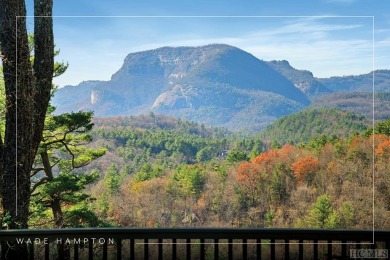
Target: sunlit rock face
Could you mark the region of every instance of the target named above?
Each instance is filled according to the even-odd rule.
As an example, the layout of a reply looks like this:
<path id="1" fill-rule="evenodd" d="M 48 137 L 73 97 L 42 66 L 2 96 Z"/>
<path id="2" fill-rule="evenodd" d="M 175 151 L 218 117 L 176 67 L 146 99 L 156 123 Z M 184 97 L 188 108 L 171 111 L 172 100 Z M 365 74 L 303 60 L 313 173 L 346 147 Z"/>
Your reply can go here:
<path id="1" fill-rule="evenodd" d="M 305 93 L 278 71 L 273 68 L 267 63 L 242 50 L 232 46 L 221 44 L 214 44 L 200 47 L 164 47 L 152 50 L 128 54 L 121 68 L 111 76 L 111 81 L 84 83 L 77 87 L 66 87 L 59 90 L 53 100 L 58 105 L 61 112 L 78 109 L 93 110 L 96 116 L 122 116 L 146 114 L 152 111 L 218 126 L 225 126 L 231 129 L 240 129 L 245 128 L 260 129 L 280 116 L 295 112 L 308 105 L 309 101 Z M 65 93 L 73 95 L 74 99 L 67 99 L 68 103 L 64 103 L 61 99 Z M 80 104 L 80 99 L 86 102 Z"/>

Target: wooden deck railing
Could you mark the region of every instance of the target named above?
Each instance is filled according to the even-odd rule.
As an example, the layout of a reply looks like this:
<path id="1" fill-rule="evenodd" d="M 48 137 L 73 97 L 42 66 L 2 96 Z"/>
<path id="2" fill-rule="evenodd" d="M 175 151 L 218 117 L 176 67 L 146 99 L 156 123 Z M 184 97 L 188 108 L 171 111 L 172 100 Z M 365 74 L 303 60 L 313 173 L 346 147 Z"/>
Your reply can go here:
<path id="1" fill-rule="evenodd" d="M 30 259 L 184 259 L 349 259 L 351 250 L 368 249 L 390 249 L 390 231 L 349 230 L 309 229 L 279 229 L 271 228 L 267 229 L 243 228 L 153 228 L 90 228 L 86 229 L 61 229 L 39 230 L 35 229 L 23 230 L 0 230 L 1 252 L 2 259 L 7 259 L 7 242 L 27 244 Z"/>

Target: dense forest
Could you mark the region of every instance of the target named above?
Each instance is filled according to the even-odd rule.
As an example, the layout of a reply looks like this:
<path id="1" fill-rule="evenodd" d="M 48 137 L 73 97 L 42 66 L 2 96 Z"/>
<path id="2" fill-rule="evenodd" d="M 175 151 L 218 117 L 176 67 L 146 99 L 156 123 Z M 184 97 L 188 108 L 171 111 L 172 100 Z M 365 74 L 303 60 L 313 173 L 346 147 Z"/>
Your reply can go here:
<path id="1" fill-rule="evenodd" d="M 365 116 L 342 110 L 335 108 L 324 108 L 320 109 L 306 109 L 300 112 L 277 119 L 273 124 L 269 126 L 258 135 L 261 139 L 277 141 L 281 143 L 288 143 L 286 142 L 297 144 L 303 142 L 307 142 L 314 137 L 317 137 L 323 135 L 341 137 L 347 137 L 355 132 L 360 132 L 366 130 L 370 121 Z"/>
<path id="2" fill-rule="evenodd" d="M 72 225 L 87 226 L 165 227 L 172 226 L 294 227 L 333 228 L 371 228 L 375 216 L 375 225 L 379 229 L 389 228 L 390 201 L 387 195 L 390 191 L 389 167 L 390 141 L 390 120 L 378 123 L 374 130 L 366 126 L 358 132 L 354 124 L 345 124 L 351 117 L 350 113 L 331 110 L 340 117 L 334 117 L 335 122 L 350 127 L 350 136 L 322 134 L 305 141 L 297 140 L 291 144 L 283 141 L 275 142 L 257 137 L 244 137 L 221 128 L 213 128 L 187 121 L 153 114 L 135 117 L 123 117 L 96 119 L 91 135 L 95 141 L 89 147 L 104 147 L 106 154 L 85 167 L 76 170 L 86 176 L 93 176 L 93 180 L 85 185 L 85 198 L 76 202 L 63 201 L 64 211 L 84 208 L 85 215 L 77 215 L 78 219 L 73 219 Z M 42 226 L 50 227 L 51 212 L 47 210 L 46 215 L 41 213 L 38 221 L 32 216 L 30 225 L 35 227 Z M 375 215 L 373 213 L 373 184 L 375 188 Z M 357 117 L 359 123 L 363 118 Z"/>

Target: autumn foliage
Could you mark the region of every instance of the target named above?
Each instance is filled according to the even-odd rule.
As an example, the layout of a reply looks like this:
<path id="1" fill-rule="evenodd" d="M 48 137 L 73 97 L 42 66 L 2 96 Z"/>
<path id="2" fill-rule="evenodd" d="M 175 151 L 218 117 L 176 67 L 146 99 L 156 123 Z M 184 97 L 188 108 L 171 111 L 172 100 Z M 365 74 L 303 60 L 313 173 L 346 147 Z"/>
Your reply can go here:
<path id="1" fill-rule="evenodd" d="M 291 169 L 293 170 L 295 178 L 300 182 L 303 181 L 308 174 L 317 172 L 319 168 L 319 160 L 315 159 L 311 156 L 306 156 L 308 157 L 300 158 L 297 160 L 292 164 L 291 165 Z"/>
<path id="2" fill-rule="evenodd" d="M 379 156 L 384 157 L 385 155 L 389 156 L 390 152 L 390 140 L 387 140 L 379 144 L 375 151 L 377 156 Z"/>
<path id="3" fill-rule="evenodd" d="M 282 147 L 283 148 L 277 149 L 273 149 L 263 153 L 259 155 L 252 160 L 253 163 L 257 164 L 268 171 L 273 169 L 277 163 L 289 163 L 300 153 L 298 148 L 294 147 L 293 145 L 287 144 Z"/>
<path id="4" fill-rule="evenodd" d="M 372 228 L 372 220 L 373 168 L 375 171 L 375 196 L 378 201 L 375 205 L 375 229 L 390 229 L 390 197 L 389 171 L 390 141 L 389 136 L 382 134 L 369 135 L 361 134 L 345 138 L 316 138 L 305 144 L 293 145 L 287 144 L 278 149 L 267 149 L 268 145 L 257 140 L 244 139 L 233 144 L 227 139 L 222 139 L 217 136 L 195 137 L 178 132 L 154 131 L 121 131 L 116 130 L 102 132 L 106 138 L 115 132 L 115 141 L 121 145 L 118 149 L 118 159 L 123 159 L 128 167 L 118 166 L 118 172 L 121 177 L 121 185 L 116 193 L 107 192 L 106 178 L 102 178 L 98 184 L 91 188 L 92 194 L 96 199 L 92 204 L 101 218 L 115 225 L 130 227 L 177 227 L 181 226 L 246 227 L 272 227 L 353 228 Z"/>
<path id="5" fill-rule="evenodd" d="M 237 180 L 242 183 L 253 183 L 255 182 L 259 179 L 260 175 L 260 167 L 258 164 L 250 162 L 244 162 L 239 166 L 236 177 Z"/>

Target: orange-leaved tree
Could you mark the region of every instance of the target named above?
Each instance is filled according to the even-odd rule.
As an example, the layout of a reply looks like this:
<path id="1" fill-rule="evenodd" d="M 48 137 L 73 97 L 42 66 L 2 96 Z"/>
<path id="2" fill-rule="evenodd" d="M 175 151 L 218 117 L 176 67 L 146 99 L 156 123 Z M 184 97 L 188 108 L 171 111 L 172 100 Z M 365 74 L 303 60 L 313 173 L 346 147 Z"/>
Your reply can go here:
<path id="1" fill-rule="evenodd" d="M 251 203 L 251 206 L 254 206 L 256 201 L 256 196 L 261 184 L 260 182 L 261 180 L 261 174 L 260 170 L 261 170 L 260 166 L 258 164 L 250 162 L 243 162 L 239 167 L 237 172 L 236 179 L 240 184 L 240 188 L 244 191 L 249 198 L 249 202 Z"/>
<path id="2" fill-rule="evenodd" d="M 309 185 L 310 184 L 313 178 L 313 174 L 317 172 L 319 169 L 319 160 L 314 158 L 311 156 L 305 156 L 307 157 L 297 159 L 294 163 L 291 164 L 291 168 L 298 183 L 303 183 L 304 180 L 308 181 Z"/>

